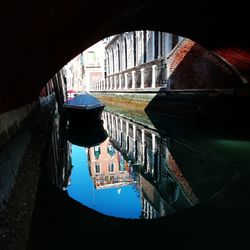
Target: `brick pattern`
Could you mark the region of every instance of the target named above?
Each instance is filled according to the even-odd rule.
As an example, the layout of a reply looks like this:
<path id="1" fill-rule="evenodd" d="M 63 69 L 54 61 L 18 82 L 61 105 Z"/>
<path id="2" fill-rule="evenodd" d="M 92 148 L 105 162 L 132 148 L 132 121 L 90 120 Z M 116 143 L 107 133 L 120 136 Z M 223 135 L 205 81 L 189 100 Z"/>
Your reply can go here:
<path id="1" fill-rule="evenodd" d="M 169 60 L 170 66 L 170 73 L 172 73 L 184 58 L 194 45 L 196 43 L 189 39 L 185 39 L 176 49 L 170 57 L 170 62 Z"/>
<path id="2" fill-rule="evenodd" d="M 178 45 L 170 56 L 169 61 L 170 65 L 170 75 L 168 79 L 168 83 L 170 84 L 172 90 L 195 89 L 224 89 L 241 88 L 243 84 L 240 78 L 231 67 L 212 52 L 204 48 L 198 44 L 188 39 L 185 39 Z"/>

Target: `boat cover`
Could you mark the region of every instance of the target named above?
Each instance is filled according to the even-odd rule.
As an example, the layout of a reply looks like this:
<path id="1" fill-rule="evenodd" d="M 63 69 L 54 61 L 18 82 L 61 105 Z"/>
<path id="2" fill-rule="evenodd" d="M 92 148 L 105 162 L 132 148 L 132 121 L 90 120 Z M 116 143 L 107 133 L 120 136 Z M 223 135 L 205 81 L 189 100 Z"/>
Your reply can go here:
<path id="1" fill-rule="evenodd" d="M 102 104 L 97 98 L 91 95 L 87 94 L 81 94 L 79 95 L 78 95 L 72 99 L 67 101 L 68 106 L 69 105 L 76 106 L 90 106 L 88 105 L 92 106 L 94 105 L 95 106 L 101 106 Z"/>

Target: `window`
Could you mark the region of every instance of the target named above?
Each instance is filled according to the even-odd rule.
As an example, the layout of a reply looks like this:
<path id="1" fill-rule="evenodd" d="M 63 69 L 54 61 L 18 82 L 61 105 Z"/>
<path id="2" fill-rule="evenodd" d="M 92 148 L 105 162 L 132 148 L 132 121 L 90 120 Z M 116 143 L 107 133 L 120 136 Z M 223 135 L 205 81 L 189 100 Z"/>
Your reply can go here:
<path id="1" fill-rule="evenodd" d="M 87 57 L 88 63 L 88 64 L 92 64 L 92 65 L 96 64 L 96 55 L 94 51 L 88 51 Z"/>
<path id="2" fill-rule="evenodd" d="M 107 151 L 110 159 L 111 158 L 114 156 L 115 152 L 115 150 L 112 145 L 109 144 L 107 148 Z"/>
<path id="3" fill-rule="evenodd" d="M 133 35 L 133 53 L 134 51 L 133 56 L 133 66 L 136 66 L 136 59 L 137 61 L 136 55 L 137 53 L 136 46 L 137 48 L 136 43 L 136 33 L 134 30 Z"/>
<path id="4" fill-rule="evenodd" d="M 109 165 L 109 172 L 114 172 L 114 168 L 115 166 L 113 162 L 110 162 Z"/>
<path id="5" fill-rule="evenodd" d="M 117 57 L 118 63 L 117 67 L 118 65 L 118 71 L 117 69 L 118 73 L 121 69 L 120 55 L 120 47 L 118 43 L 117 45 Z"/>
<path id="6" fill-rule="evenodd" d="M 95 159 L 99 159 L 101 151 L 100 146 L 95 146 L 94 149 L 94 155 Z"/>
<path id="7" fill-rule="evenodd" d="M 127 40 L 128 39 L 124 38 L 124 69 L 127 69 L 127 56 L 128 58 L 127 51 Z"/>
<path id="8" fill-rule="evenodd" d="M 159 32 L 154 32 L 155 38 L 154 36 L 155 41 L 154 54 L 154 59 L 157 59 L 158 58 L 159 48 Z"/>
<path id="9" fill-rule="evenodd" d="M 112 63 L 112 69 L 111 73 L 113 74 L 115 71 L 115 63 L 114 54 L 113 47 L 111 51 Z"/>
<path id="10" fill-rule="evenodd" d="M 125 171 L 125 162 L 123 161 L 121 161 L 119 165 L 119 171 Z"/>
<path id="11" fill-rule="evenodd" d="M 100 169 L 100 164 L 99 163 L 95 163 L 95 173 L 100 173 L 101 172 Z"/>
<path id="12" fill-rule="evenodd" d="M 146 63 L 147 59 L 147 44 L 146 46 L 147 42 L 147 36 L 146 38 L 147 34 L 146 31 L 143 31 L 143 38 L 142 38 L 143 40 L 142 44 L 143 42 L 143 51 L 142 49 L 143 53 L 143 63 Z"/>
<path id="13" fill-rule="evenodd" d="M 106 56 L 107 60 L 106 69 L 107 74 L 110 74 L 110 67 L 111 69 L 110 60 L 110 56 L 108 52 L 106 52 Z"/>

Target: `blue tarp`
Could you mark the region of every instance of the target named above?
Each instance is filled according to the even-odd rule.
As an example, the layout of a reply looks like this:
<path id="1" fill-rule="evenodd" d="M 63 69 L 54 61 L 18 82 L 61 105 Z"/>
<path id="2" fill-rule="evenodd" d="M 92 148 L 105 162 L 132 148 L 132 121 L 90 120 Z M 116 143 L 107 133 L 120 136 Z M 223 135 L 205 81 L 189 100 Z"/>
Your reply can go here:
<path id="1" fill-rule="evenodd" d="M 73 105 L 75 106 L 82 105 L 80 106 L 85 105 L 101 105 L 101 102 L 95 97 L 91 95 L 87 94 L 80 94 L 82 95 L 78 95 L 72 99 L 68 101 L 67 102 L 68 105 Z"/>

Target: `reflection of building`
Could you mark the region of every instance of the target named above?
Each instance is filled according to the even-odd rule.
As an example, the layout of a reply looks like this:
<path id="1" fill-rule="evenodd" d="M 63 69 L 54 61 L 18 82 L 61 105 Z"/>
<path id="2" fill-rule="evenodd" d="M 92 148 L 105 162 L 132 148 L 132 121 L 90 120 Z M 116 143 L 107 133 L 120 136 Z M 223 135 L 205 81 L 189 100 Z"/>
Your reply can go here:
<path id="1" fill-rule="evenodd" d="M 53 121 L 51 141 L 50 140 L 47 162 L 48 166 L 47 169 L 48 173 L 47 177 L 49 182 L 56 185 L 59 188 L 65 190 L 71 183 L 71 179 L 70 179 L 72 167 L 72 146 L 67 139 L 65 131 L 66 127 L 65 121 L 57 114 Z"/>
<path id="2" fill-rule="evenodd" d="M 108 132 L 110 143 L 129 161 L 129 166 L 139 173 L 136 186 L 140 191 L 143 218 L 155 218 L 178 212 L 196 205 L 201 202 L 206 202 L 214 197 L 229 184 L 235 173 L 233 169 L 228 169 L 227 165 L 220 162 L 201 148 L 196 147 L 191 144 L 186 144 L 181 141 L 169 138 L 159 134 L 158 132 L 126 118 L 124 115 L 119 115 L 105 111 L 103 113 L 104 126 Z"/>
<path id="3" fill-rule="evenodd" d="M 90 148 L 88 153 L 89 161 L 90 174 L 92 177 L 96 188 L 98 189 L 105 188 L 122 186 L 131 184 L 133 182 L 132 177 L 130 174 L 130 170 L 129 165 L 124 159 L 120 152 L 116 151 L 108 139 L 106 141 L 97 146 Z"/>
<path id="4" fill-rule="evenodd" d="M 147 218 L 155 218 L 176 212 L 197 204 L 199 201 L 188 182 L 183 175 L 177 164 L 168 149 L 169 139 L 162 139 L 157 132 L 144 128 L 142 125 L 134 123 L 132 121 L 120 116 L 105 111 L 103 114 L 104 124 L 109 134 L 110 141 L 124 155 L 128 158 L 132 165 L 139 166 L 140 172 L 140 177 L 139 186 L 141 194 L 142 210 L 142 217 Z"/>

